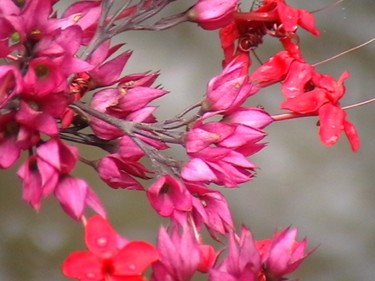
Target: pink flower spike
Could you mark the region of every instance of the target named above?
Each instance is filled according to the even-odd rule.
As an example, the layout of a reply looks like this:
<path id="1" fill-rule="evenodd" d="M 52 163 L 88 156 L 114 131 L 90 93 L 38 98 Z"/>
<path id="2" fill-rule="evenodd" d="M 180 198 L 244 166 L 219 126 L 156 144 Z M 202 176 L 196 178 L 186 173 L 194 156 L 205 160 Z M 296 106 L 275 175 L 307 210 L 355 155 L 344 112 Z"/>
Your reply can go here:
<path id="1" fill-rule="evenodd" d="M 229 24 L 233 19 L 233 14 L 238 6 L 239 2 L 238 0 L 198 0 L 198 3 L 189 10 L 187 14 L 188 20 L 195 22 L 203 28 L 203 29 L 210 30 L 221 28 Z"/>

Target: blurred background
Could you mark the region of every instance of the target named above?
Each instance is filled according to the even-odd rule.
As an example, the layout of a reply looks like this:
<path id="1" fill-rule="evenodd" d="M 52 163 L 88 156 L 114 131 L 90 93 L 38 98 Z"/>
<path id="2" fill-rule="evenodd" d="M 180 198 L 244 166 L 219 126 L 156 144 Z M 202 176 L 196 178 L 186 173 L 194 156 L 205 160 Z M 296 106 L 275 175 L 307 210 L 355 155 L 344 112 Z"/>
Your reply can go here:
<path id="1" fill-rule="evenodd" d="M 325 147 L 319 142 L 315 117 L 276 123 L 266 129 L 269 134 L 267 138 L 268 146 L 251 159 L 260 167 L 257 178 L 237 189 L 221 189 L 227 196 L 238 226 L 245 224 L 252 230 L 257 239 L 269 238 L 275 230 L 291 226 L 299 228 L 299 239 L 308 238 L 310 249 L 318 248 L 293 276 L 305 281 L 374 281 L 375 271 L 375 151 L 374 103 L 363 107 L 352 109 L 348 112 L 350 120 L 357 126 L 362 142 L 360 152 L 352 153 L 344 135 L 334 147 Z M 0 172 L 0 281 L 39 281 L 46 280 L 61 281 L 65 280 L 60 271 L 62 261 L 72 250 L 85 249 L 81 225 L 67 217 L 52 198 L 45 200 L 39 215 L 21 200 L 21 185 L 16 175 L 16 168 Z M 128 32 L 118 39 L 127 42 L 125 47 L 135 51 L 125 70 L 125 74 L 150 70 L 161 70 L 161 75 L 157 82 L 172 93 L 160 99 L 159 119 L 168 118 L 199 99 L 204 94 L 207 81 L 220 72 L 222 55 L 216 31 L 204 31 L 191 24 L 183 24 L 171 30 L 159 32 Z M 375 36 L 375 0 L 347 0 L 334 7 L 315 13 L 317 25 L 322 34 L 316 38 L 301 30 L 302 50 L 307 60 L 312 63 L 318 62 L 362 43 Z M 87 179 L 103 200 L 112 222 L 118 231 L 129 239 L 145 239 L 154 243 L 159 224 L 166 223 L 153 213 L 142 192 L 109 189 L 88 167 L 80 166 L 74 174 Z M 345 70 L 349 70 L 353 76 L 347 81 L 347 94 L 341 104 L 347 105 L 373 98 L 375 83 L 375 43 L 318 67 L 319 71 L 338 77 Z M 275 86 L 251 99 L 248 104 L 263 106 L 273 114 L 280 113 L 278 106 L 282 99 L 279 86 Z M 294 0 L 287 3 L 311 11 L 319 9 L 334 2 L 319 0 Z M 280 49 L 279 43 L 274 39 L 258 49 L 257 53 L 263 61 Z M 183 8 L 173 4 L 164 14 L 181 11 L 191 5 L 194 1 L 185 1 Z M 83 148 L 83 155 L 91 159 L 98 158 L 100 151 Z M 195 280 L 205 280 L 198 276 Z"/>

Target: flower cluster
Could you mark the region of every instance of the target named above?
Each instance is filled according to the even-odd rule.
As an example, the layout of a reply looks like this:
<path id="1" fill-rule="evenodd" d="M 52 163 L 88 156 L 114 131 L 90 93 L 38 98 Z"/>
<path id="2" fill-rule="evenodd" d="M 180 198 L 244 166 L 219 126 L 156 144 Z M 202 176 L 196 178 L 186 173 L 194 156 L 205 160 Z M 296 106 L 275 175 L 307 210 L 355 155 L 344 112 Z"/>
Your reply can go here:
<path id="1" fill-rule="evenodd" d="M 345 71 L 338 80 L 318 72 L 313 65 L 307 63 L 299 48 L 297 31 L 300 26 L 314 35 L 319 35 L 312 14 L 305 10 L 291 7 L 283 0 L 261 1 L 253 11 L 241 12 L 238 0 L 199 0 L 185 12 L 162 19 L 150 25 L 148 21 L 173 0 L 128 2 L 115 12 L 111 1 L 79 1 L 72 4 L 59 17 L 53 9 L 58 0 L 32 0 L 20 1 L 6 0 L 0 8 L 0 57 L 5 63 L 0 66 L 0 168 L 7 169 L 20 159 L 22 153 L 28 154 L 17 173 L 22 182 L 24 200 L 38 211 L 44 198 L 53 194 L 67 214 L 84 224 L 87 250 L 70 253 L 63 265 L 63 272 L 67 277 L 82 280 L 123 280 L 146 281 L 144 272 L 151 266 L 150 281 L 188 281 L 198 272 L 207 274 L 209 280 L 282 281 L 308 257 L 306 240 L 296 241 L 297 230 L 289 228 L 277 233 L 270 239 L 256 241 L 245 226 L 238 235 L 226 198 L 213 185 L 233 188 L 249 181 L 255 176 L 257 167 L 249 158 L 265 147 L 266 127 L 282 118 L 270 115 L 263 107 L 249 105 L 252 96 L 271 84 L 280 83 L 284 98 L 280 108 L 291 112 L 286 118 L 319 116 L 320 138 L 325 145 L 335 144 L 341 133 L 345 132 L 355 152 L 359 147 L 359 136 L 339 102 L 345 93 L 344 81 L 350 75 Z M 158 86 L 153 86 L 159 72 L 136 73 L 123 76 L 122 72 L 133 52 L 120 50 L 124 44 L 111 45 L 113 36 L 129 30 L 160 30 L 172 27 L 184 21 L 194 22 L 207 31 L 220 29 L 221 46 L 224 52 L 223 69 L 209 81 L 203 99 L 172 118 L 160 122 L 154 114 L 158 107 L 150 104 L 169 92 Z M 108 186 L 115 189 L 135 190 L 143 192 L 158 215 L 169 219 L 170 225 L 160 228 L 156 247 L 144 241 L 129 241 L 118 234 L 110 225 L 103 204 L 86 181 L 72 174 L 78 161 L 91 166 Z M 264 35 L 276 38 L 282 43 L 283 49 L 249 74 L 251 64 L 250 51 L 261 45 Z M 86 159 L 69 141 L 99 148 L 105 154 L 97 159 Z M 228 241 L 228 246 L 218 249 L 202 240 L 204 228 L 218 242 Z M 176 159 L 163 152 L 173 145 L 186 151 L 186 159 Z M 86 220 L 85 209 L 90 206 L 97 214 Z M 152 178 L 156 179 L 148 188 L 141 182 Z"/>

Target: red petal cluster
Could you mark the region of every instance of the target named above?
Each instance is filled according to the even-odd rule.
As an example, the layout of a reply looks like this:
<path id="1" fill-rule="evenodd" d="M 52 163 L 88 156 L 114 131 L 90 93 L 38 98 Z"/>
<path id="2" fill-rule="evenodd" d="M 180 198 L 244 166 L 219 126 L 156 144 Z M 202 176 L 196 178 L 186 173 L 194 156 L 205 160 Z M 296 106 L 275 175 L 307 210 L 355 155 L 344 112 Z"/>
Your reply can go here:
<path id="1" fill-rule="evenodd" d="M 143 272 L 153 263 L 159 259 L 159 255 L 157 249 L 149 243 L 142 241 L 127 241 L 117 234 L 108 221 L 97 215 L 90 218 L 85 226 L 85 241 L 89 251 L 77 251 L 70 254 L 64 262 L 63 267 L 63 273 L 68 277 L 77 279 L 81 281 L 93 280 L 97 281 L 114 280 L 123 280 L 142 281 L 146 280 L 142 276 Z"/>

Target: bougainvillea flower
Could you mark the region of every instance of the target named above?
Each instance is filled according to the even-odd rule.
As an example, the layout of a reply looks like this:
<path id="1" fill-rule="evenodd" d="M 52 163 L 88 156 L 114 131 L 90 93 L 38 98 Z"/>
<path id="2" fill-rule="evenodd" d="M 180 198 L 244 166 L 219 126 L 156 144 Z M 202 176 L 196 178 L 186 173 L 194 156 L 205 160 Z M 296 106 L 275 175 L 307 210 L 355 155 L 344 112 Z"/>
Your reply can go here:
<path id="1" fill-rule="evenodd" d="M 233 18 L 233 14 L 237 8 L 239 1 L 237 0 L 198 0 L 198 3 L 193 6 L 187 13 L 188 20 L 196 23 L 204 29 L 208 30 L 212 30 L 216 29 L 221 28 L 227 25 L 231 22 Z"/>
<path id="2" fill-rule="evenodd" d="M 222 262 L 214 266 L 215 267 L 209 271 L 209 281 L 220 281 L 224 280 L 229 281 L 236 281 L 241 280 L 252 281 L 256 281 L 261 269 L 261 259 L 251 232 L 243 226 L 240 238 L 238 239 L 233 232 L 229 237 L 229 247 L 227 255 Z"/>
<path id="3" fill-rule="evenodd" d="M 142 281 L 146 280 L 142 276 L 143 272 L 153 263 L 158 260 L 159 256 L 157 249 L 152 245 L 143 241 L 127 241 L 118 235 L 106 219 L 96 215 L 89 219 L 85 227 L 85 241 L 89 251 L 77 251 L 70 254 L 64 262 L 63 267 L 63 272 L 67 277 L 77 279 L 81 281 L 86 281 L 90 280 L 95 281 L 118 280 L 127 281 Z"/>
<path id="4" fill-rule="evenodd" d="M 162 176 L 154 183 L 151 186 L 147 191 L 147 195 L 150 202 L 153 208 L 157 211 L 159 215 L 168 217 L 173 215 L 174 210 L 181 211 L 190 211 L 192 207 L 192 197 L 183 182 L 169 175 Z"/>

